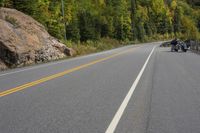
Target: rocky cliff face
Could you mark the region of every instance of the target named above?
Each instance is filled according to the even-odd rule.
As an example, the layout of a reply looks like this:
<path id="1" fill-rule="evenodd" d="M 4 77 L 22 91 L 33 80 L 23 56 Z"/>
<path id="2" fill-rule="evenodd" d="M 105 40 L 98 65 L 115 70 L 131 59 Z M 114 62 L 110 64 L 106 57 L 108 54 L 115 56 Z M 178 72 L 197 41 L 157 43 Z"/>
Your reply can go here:
<path id="1" fill-rule="evenodd" d="M 0 59 L 0 70 L 3 70 L 7 68 L 7 67 L 4 62 Z"/>
<path id="2" fill-rule="evenodd" d="M 51 60 L 59 59 L 67 56 L 71 56 L 74 52 L 72 49 L 68 48 L 63 44 L 53 37 L 49 35 L 44 26 L 39 23 L 29 16 L 26 15 L 14 9 L 2 8 L 0 8 L 0 70 L 6 68 L 17 67 L 26 65 L 31 64 L 43 62 Z"/>

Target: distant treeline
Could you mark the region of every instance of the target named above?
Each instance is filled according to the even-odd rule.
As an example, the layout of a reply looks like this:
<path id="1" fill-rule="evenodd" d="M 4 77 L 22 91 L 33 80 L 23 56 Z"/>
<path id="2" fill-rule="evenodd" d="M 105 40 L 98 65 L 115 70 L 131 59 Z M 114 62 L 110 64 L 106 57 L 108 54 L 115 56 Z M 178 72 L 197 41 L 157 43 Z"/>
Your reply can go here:
<path id="1" fill-rule="evenodd" d="M 65 31 L 64 24 L 66 25 L 66 35 L 67 39 L 73 42 L 84 42 L 88 40 L 98 40 L 102 38 L 113 38 L 119 40 L 137 40 L 144 41 L 152 38 L 156 38 L 156 36 L 163 36 L 167 38 L 178 36 L 187 38 L 192 39 L 199 39 L 200 23 L 200 4 L 199 0 L 64 0 L 64 10 L 65 14 L 63 18 L 62 13 L 62 9 L 61 0 L 0 0 L 0 5 L 5 7 L 14 8 L 28 14 L 37 20 L 44 25 L 50 34 L 60 39 L 64 39 L 64 35 Z"/>

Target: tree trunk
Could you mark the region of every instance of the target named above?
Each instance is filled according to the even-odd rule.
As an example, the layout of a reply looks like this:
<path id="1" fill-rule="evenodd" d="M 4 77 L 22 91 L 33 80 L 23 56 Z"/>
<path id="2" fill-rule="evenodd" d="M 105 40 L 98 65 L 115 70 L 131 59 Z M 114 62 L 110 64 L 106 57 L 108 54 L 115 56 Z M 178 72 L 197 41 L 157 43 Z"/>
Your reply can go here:
<path id="1" fill-rule="evenodd" d="M 135 20 L 136 16 L 136 0 L 131 0 L 131 15 L 132 29 L 133 39 L 134 41 L 137 37 L 135 36 L 137 36 L 136 29 L 136 18 Z"/>

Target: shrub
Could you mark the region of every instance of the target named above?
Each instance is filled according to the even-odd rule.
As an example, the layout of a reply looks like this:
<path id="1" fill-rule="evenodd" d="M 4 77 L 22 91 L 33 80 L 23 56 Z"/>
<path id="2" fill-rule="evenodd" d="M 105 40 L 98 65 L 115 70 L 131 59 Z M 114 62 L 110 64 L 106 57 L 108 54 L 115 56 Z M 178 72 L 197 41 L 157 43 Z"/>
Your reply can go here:
<path id="1" fill-rule="evenodd" d="M 15 18 L 8 16 L 7 17 L 6 15 L 5 20 L 11 24 L 16 28 L 20 27 L 19 26 L 19 24 Z"/>

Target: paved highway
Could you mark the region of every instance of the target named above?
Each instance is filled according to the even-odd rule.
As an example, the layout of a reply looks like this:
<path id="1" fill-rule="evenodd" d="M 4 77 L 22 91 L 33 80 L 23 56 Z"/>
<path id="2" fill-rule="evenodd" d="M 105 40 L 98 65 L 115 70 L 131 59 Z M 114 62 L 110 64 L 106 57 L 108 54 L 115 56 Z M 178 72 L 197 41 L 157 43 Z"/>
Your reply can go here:
<path id="1" fill-rule="evenodd" d="M 152 43 L 140 45 L 133 45 L 99 53 L 67 60 L 60 61 L 28 67 L 10 70 L 0 73 L 0 133 L 112 133 L 114 132 L 119 133 L 200 133 L 200 56 L 191 52 L 185 53 L 171 53 L 169 48 L 159 48 L 160 41 L 156 43 Z"/>

